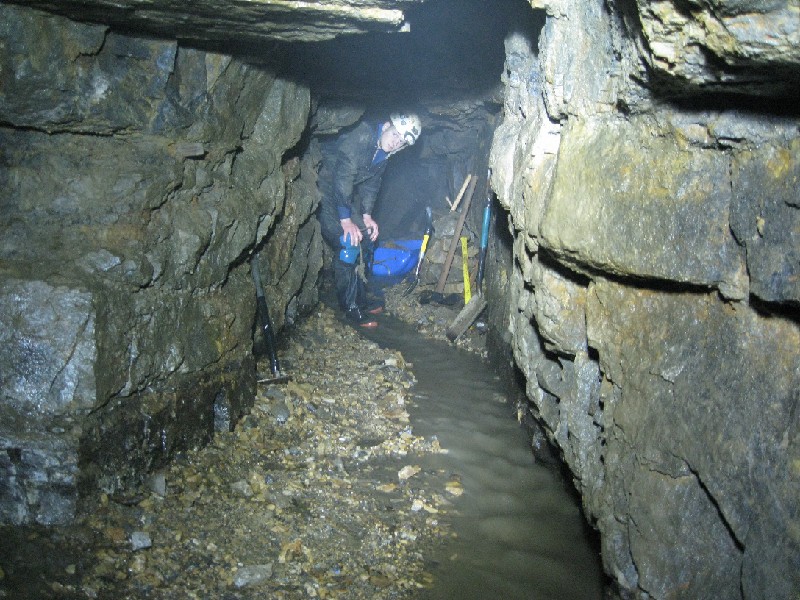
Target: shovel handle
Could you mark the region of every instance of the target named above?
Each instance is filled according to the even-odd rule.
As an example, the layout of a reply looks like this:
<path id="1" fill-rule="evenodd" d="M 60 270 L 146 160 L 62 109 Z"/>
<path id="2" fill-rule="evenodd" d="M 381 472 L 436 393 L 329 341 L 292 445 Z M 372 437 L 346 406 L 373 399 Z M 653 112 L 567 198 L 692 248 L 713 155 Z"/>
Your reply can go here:
<path id="1" fill-rule="evenodd" d="M 471 296 L 470 281 L 468 263 L 468 247 L 466 235 L 461 237 L 462 255 L 462 273 L 464 289 L 464 301 L 465 305 L 469 303 Z"/>
<path id="2" fill-rule="evenodd" d="M 438 281 L 435 291 L 440 294 L 443 292 L 449 272 L 460 237 L 464 222 L 470 206 L 472 196 L 476 182 L 476 178 L 472 178 L 465 196 L 464 206 L 461 211 L 451 242 L 447 257 L 443 266 L 442 272 Z"/>
<path id="3" fill-rule="evenodd" d="M 423 239 L 415 271 L 415 278 L 418 278 L 421 266 L 426 250 L 428 242 L 430 237 L 428 233 L 424 233 Z"/>
<path id="4" fill-rule="evenodd" d="M 274 377 L 280 373 L 280 364 L 277 355 L 277 346 L 274 334 L 274 330 L 266 301 L 265 294 L 257 263 L 259 255 L 255 255 L 251 260 L 251 272 L 256 290 L 256 298 L 257 310 L 261 324 L 262 331 L 269 356 L 271 370 Z"/>
<path id="5" fill-rule="evenodd" d="M 485 260 L 487 252 L 488 240 L 491 215 L 491 198 L 488 197 L 486 203 L 484 210 L 480 251 L 479 252 L 479 259 L 477 276 L 476 281 L 476 289 L 480 292 L 481 285 L 483 280 L 485 267 Z"/>
<path id="6" fill-rule="evenodd" d="M 472 174 L 468 174 L 465 179 L 459 192 L 456 198 L 452 204 L 451 203 L 450 212 L 454 212 L 457 208 L 463 197 L 469 183 L 472 178 Z"/>

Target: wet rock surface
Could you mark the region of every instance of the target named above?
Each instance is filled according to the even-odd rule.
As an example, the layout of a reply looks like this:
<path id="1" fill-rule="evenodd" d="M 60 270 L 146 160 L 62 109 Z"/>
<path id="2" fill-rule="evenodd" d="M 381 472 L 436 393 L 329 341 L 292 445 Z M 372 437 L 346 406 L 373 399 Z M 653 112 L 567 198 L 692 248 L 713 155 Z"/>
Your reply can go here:
<path id="1" fill-rule="evenodd" d="M 39 526 L 5 527 L 0 530 L 0 598 L 307 598 L 412 598 L 431 580 L 428 550 L 441 544 L 450 533 L 446 519 L 462 489 L 456 475 L 420 469 L 420 456 L 444 451 L 436 440 L 417 437 L 409 424 L 409 390 L 416 382 L 411 367 L 398 352 L 382 349 L 339 321 L 331 310 L 322 308 L 294 331 L 282 357 L 291 382 L 259 387 L 252 411 L 230 432 L 218 433 L 209 447 L 184 454 L 169 467 L 152 475 L 138 493 L 122 496 L 100 495 L 96 509 L 74 525 L 45 528 Z M 448 307 L 435 307 L 427 316 L 408 299 L 402 307 L 390 289 L 387 302 L 401 315 L 418 320 L 420 332 L 438 336 L 446 328 Z M 482 338 L 476 334 L 458 342 L 468 346 Z"/>
<path id="2" fill-rule="evenodd" d="M 784 42 L 797 34 L 796 8 L 745 1 L 730 12 L 678 14 L 671 2 L 568 2 L 539 2 L 548 13 L 539 39 L 512 36 L 508 41 L 504 114 L 492 144 L 492 187 L 508 212 L 514 257 L 504 290 L 508 295 L 508 335 L 515 363 L 523 374 L 531 419 L 538 421 L 569 467 L 588 518 L 600 532 L 604 569 L 625 598 L 788 598 L 800 591 L 800 545 L 782 532 L 798 528 L 797 492 L 784 487 L 798 455 L 796 424 L 798 378 L 797 257 L 790 229 L 797 231 L 797 111 L 784 109 L 798 64 L 788 51 L 776 57 L 768 31 L 787 26 Z M 721 91 L 741 96 L 719 101 Z"/>
<path id="3" fill-rule="evenodd" d="M 310 110 L 310 89 L 229 56 L 191 49 L 173 41 L 140 38 L 3 3 L 0 7 L 0 61 L 9 74 L 0 102 L 0 176 L 2 195 L 0 258 L 0 453 L 0 522 L 67 523 L 75 516 L 85 495 L 137 486 L 148 471 L 168 461 L 172 453 L 208 443 L 213 430 L 209 408 L 223 397 L 234 422 L 252 402 L 255 379 L 230 375 L 253 371 L 250 354 L 252 335 L 255 297 L 248 261 L 257 247 L 268 299 L 278 329 L 316 303 L 322 243 L 314 213 L 317 203 L 313 157 L 281 159 L 298 141 Z"/>

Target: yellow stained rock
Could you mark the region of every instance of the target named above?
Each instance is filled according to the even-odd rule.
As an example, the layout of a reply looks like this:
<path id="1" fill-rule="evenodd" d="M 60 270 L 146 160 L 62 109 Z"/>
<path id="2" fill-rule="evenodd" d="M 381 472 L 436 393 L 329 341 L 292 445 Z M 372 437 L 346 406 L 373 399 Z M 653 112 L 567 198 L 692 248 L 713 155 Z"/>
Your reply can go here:
<path id="1" fill-rule="evenodd" d="M 414 465 L 407 465 L 398 471 L 398 476 L 401 481 L 404 481 L 417 474 L 421 471 L 421 467 Z"/>
<path id="2" fill-rule="evenodd" d="M 423 510 L 430 514 L 438 514 L 439 511 L 434 507 L 427 503 L 421 499 L 413 499 L 411 510 L 414 512 L 418 512 Z"/>
<path id="3" fill-rule="evenodd" d="M 122 528 L 118 527 L 111 527 L 106 529 L 105 534 L 112 542 L 117 543 L 121 543 L 126 540 L 126 536 L 125 532 Z"/>
<path id="4" fill-rule="evenodd" d="M 293 382 L 289 382 L 286 387 L 287 391 L 288 392 L 300 398 L 305 401 L 310 400 L 313 396 L 313 387 L 309 385 Z"/>
<path id="5" fill-rule="evenodd" d="M 282 547 L 278 560 L 278 563 L 285 564 L 287 560 L 293 558 L 293 557 L 302 555 L 303 551 L 302 541 L 300 539 L 296 539 L 291 542 L 285 543 Z"/>
<path id="6" fill-rule="evenodd" d="M 456 481 L 450 481 L 445 485 L 445 490 L 452 495 L 457 497 L 463 494 L 464 490 L 460 482 Z"/>

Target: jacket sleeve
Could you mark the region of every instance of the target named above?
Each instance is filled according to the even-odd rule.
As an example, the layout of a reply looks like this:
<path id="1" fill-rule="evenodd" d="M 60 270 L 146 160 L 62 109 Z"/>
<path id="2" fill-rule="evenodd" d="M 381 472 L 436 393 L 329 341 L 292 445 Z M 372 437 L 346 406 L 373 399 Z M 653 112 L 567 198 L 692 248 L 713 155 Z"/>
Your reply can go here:
<path id="1" fill-rule="evenodd" d="M 384 161 L 378 168 L 374 174 L 358 186 L 358 192 L 362 214 L 367 214 L 371 215 L 380 189 L 383 173 L 385 170 L 386 162 Z"/>
<path id="2" fill-rule="evenodd" d="M 357 167 L 350 152 L 347 152 L 347 148 L 340 147 L 336 149 L 335 158 L 335 162 L 332 171 L 332 193 L 336 208 L 339 220 L 351 217 L 351 206 L 354 183 L 357 171 Z"/>

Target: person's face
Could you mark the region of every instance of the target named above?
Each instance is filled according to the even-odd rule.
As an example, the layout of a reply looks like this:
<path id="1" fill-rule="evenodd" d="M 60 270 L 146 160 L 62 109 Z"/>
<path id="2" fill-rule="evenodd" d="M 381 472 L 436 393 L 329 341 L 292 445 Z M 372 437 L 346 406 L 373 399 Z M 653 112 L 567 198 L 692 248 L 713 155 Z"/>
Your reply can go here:
<path id="1" fill-rule="evenodd" d="M 386 152 L 390 153 L 401 149 L 406 145 L 405 141 L 397 130 L 393 125 L 389 124 L 388 127 L 385 127 L 381 135 L 380 146 Z"/>

